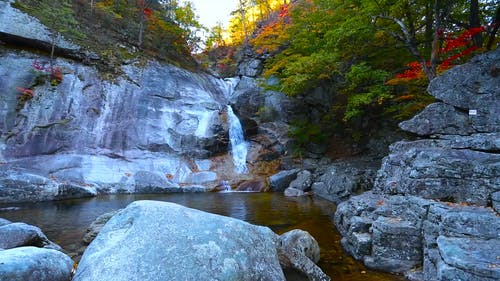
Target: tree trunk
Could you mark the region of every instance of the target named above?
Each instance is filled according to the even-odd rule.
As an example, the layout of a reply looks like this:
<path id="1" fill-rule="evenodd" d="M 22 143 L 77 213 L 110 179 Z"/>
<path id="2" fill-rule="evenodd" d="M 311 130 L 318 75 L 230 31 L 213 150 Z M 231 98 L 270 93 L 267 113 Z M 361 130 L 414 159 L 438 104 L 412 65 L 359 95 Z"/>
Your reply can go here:
<path id="1" fill-rule="evenodd" d="M 492 24 L 493 29 L 492 30 L 490 33 L 488 42 L 486 48 L 488 49 L 486 50 L 491 50 L 492 47 L 495 40 L 496 34 L 498 31 L 500 27 L 500 6 L 497 7 L 497 8 L 495 17 Z"/>
<path id="2" fill-rule="evenodd" d="M 470 28 L 477 28 L 481 27 L 480 17 L 479 12 L 479 5 L 478 0 L 472 0 L 470 1 L 470 5 L 469 24 Z M 483 40 L 482 33 L 479 32 L 474 35 L 472 39 L 473 39 L 474 46 L 478 47 L 478 48 L 482 47 L 483 43 Z"/>

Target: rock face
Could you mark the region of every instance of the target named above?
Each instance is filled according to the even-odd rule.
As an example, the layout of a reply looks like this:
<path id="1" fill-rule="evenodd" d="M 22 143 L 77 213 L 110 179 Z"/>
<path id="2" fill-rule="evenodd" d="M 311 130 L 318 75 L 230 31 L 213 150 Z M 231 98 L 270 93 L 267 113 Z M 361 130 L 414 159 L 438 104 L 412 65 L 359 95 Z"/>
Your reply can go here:
<path id="1" fill-rule="evenodd" d="M 63 76 L 60 84 L 52 85 L 33 69 L 33 63 L 47 68 L 49 58 L 28 51 L 8 50 L 6 45 L 0 46 L 0 116 L 0 202 L 41 201 L 94 196 L 105 193 L 151 193 L 211 191 L 220 181 L 234 179 L 234 174 L 227 175 L 227 169 L 217 170 L 216 156 L 227 152 L 229 143 L 226 105 L 232 103 L 248 135 L 260 135 L 250 141 L 250 151 L 246 160 L 255 168 L 261 163 L 275 160 L 287 150 L 287 128 L 285 124 L 284 95 L 265 91 L 259 87 L 256 79 L 248 77 L 223 80 L 204 73 L 195 73 L 155 61 L 141 62 L 125 62 L 116 68 L 112 77 L 78 61 L 86 61 L 86 54 L 70 42 L 60 40 L 56 45 L 69 59 L 56 59 L 55 65 L 61 68 Z M 53 33 L 38 21 L 11 6 L 14 1 L 0 0 L 0 38 L 2 42 L 9 38 L 22 38 L 25 46 L 51 45 Z M 71 54 L 84 54 L 82 59 L 66 54 Z M 23 22 L 21 29 L 11 22 Z"/>
<path id="2" fill-rule="evenodd" d="M 495 70 L 500 68 L 500 49 L 474 58 L 466 64 L 452 69 L 432 81 L 428 89 L 431 94 L 442 101 L 430 105 L 411 120 L 400 123 L 402 129 L 424 136 L 435 135 L 434 139 L 426 139 L 410 142 L 400 142 L 390 146 L 390 155 L 384 159 L 374 187 L 382 193 L 393 194 L 407 194 L 453 202 L 459 202 L 488 206 L 494 193 L 500 190 L 500 119 L 500 78 Z"/>
<path id="3" fill-rule="evenodd" d="M 498 280 L 500 273 L 498 257 L 500 241 L 500 219 L 496 213 L 489 209 L 437 202 L 413 196 L 394 196 L 375 194 L 367 192 L 340 204 L 335 215 L 335 223 L 343 236 L 342 243 L 345 249 L 357 259 L 363 261 L 368 267 L 382 271 L 403 272 L 423 266 L 424 280 Z"/>
<path id="4" fill-rule="evenodd" d="M 497 73 L 500 68 L 500 49 L 473 58 L 469 63 L 452 69 L 432 81 L 428 91 L 441 101 L 430 105 L 422 112 L 410 120 L 400 124 L 401 128 L 420 135 L 421 139 L 414 141 L 401 141 L 390 146 L 390 154 L 384 159 L 375 181 L 374 190 L 355 197 L 339 205 L 335 215 L 335 223 L 343 236 L 342 243 L 345 249 L 357 259 L 363 261 L 370 268 L 393 272 L 404 272 L 416 268 L 421 268 L 423 280 L 500 280 L 500 274 L 500 226 L 499 207 L 500 175 L 500 102 L 500 78 Z"/>
<path id="5" fill-rule="evenodd" d="M 28 83 L 34 78 L 30 71 L 34 57 L 21 54 L 7 53 L 0 57 L 0 75 L 5 78 L 0 83 L 0 89 L 7 94 L 0 97 L 0 130 L 2 134 L 0 141 L 0 158 L 2 165 L 0 176 L 0 202 L 61 199 L 71 197 L 93 196 L 98 192 L 161 192 L 182 191 L 178 183 L 199 183 L 193 173 L 203 171 L 192 165 L 193 160 L 206 158 L 217 152 L 225 151 L 224 132 L 219 113 L 226 95 L 218 83 L 224 83 L 207 75 L 195 74 L 170 66 L 163 66 L 151 61 L 145 68 L 129 65 L 122 68 L 126 75 L 113 82 L 103 81 L 95 69 L 60 59 L 56 63 L 65 70 L 62 83 L 57 86 L 44 85 L 34 88 L 35 96 L 17 113 L 15 109 L 18 102 L 16 87 Z"/>
<path id="6" fill-rule="evenodd" d="M 0 251 L 0 280 L 19 281 L 67 281 L 71 280 L 71 273 L 73 266 L 73 261 L 67 256 L 59 251 L 48 249 L 43 249 L 35 247 L 22 247 L 18 248 Z"/>
<path id="7" fill-rule="evenodd" d="M 92 280 L 215 280 L 285 280 L 277 257 L 275 235 L 269 228 L 252 225 L 235 219 L 206 213 L 171 203 L 150 201 L 136 201 L 110 219 L 85 251 L 73 280 L 77 281 Z"/>

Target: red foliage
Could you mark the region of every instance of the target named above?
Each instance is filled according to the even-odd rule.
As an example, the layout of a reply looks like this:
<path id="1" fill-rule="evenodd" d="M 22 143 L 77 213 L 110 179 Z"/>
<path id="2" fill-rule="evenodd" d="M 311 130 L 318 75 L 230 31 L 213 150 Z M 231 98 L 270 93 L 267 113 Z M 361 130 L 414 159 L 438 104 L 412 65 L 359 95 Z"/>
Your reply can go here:
<path id="1" fill-rule="evenodd" d="M 46 67 L 39 62 L 35 59 L 32 64 L 33 69 L 35 69 L 37 71 L 42 72 L 46 74 L 50 74 L 54 80 L 55 79 L 59 84 L 63 79 L 63 75 L 62 70 L 60 67 L 48 66 Z"/>
<path id="2" fill-rule="evenodd" d="M 145 8 L 143 11 L 146 17 L 148 17 L 148 18 L 152 16 L 152 10 L 149 8 Z"/>
<path id="3" fill-rule="evenodd" d="M 20 87 L 16 87 L 16 90 L 18 90 L 24 98 L 29 99 L 33 98 L 34 94 L 34 91 L 31 89 Z"/>
<path id="4" fill-rule="evenodd" d="M 472 40 L 475 35 L 485 31 L 487 27 L 481 26 L 482 27 L 471 28 L 466 30 L 457 36 L 453 33 L 447 34 L 442 30 L 438 31 L 438 35 L 445 40 L 444 47 L 439 49 L 438 51 L 443 58 L 442 62 L 437 66 L 438 70 L 443 71 L 453 67 L 456 61 L 469 55 L 480 48 L 471 44 Z M 396 75 L 396 79 L 419 79 L 425 76 L 420 62 L 415 61 L 408 64 L 407 63 L 408 69 L 403 72 Z M 430 62 L 425 62 L 429 65 L 430 65 Z"/>
<path id="5" fill-rule="evenodd" d="M 396 78 L 403 79 L 418 79 L 422 77 L 423 73 L 422 67 L 421 63 L 415 61 L 407 64 L 408 68 L 408 69 L 403 72 L 396 75 Z"/>
<path id="6" fill-rule="evenodd" d="M 35 59 L 32 64 L 32 67 L 36 70 L 44 72 L 45 71 L 45 67 Z"/>
<path id="7" fill-rule="evenodd" d="M 285 4 L 281 6 L 279 14 L 278 13 L 279 18 L 285 18 L 289 17 L 289 4 Z"/>

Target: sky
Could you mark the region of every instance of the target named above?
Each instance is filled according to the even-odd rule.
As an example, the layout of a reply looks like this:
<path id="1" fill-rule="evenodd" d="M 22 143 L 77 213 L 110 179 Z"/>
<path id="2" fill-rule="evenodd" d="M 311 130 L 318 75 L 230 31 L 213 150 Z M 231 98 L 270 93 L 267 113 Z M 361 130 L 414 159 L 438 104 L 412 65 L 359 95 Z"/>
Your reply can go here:
<path id="1" fill-rule="evenodd" d="M 223 25 L 227 27 L 231 11 L 235 10 L 237 6 L 237 0 L 190 0 L 194 5 L 197 13 L 199 17 L 199 22 L 206 27 L 210 28 L 216 25 L 220 21 Z"/>

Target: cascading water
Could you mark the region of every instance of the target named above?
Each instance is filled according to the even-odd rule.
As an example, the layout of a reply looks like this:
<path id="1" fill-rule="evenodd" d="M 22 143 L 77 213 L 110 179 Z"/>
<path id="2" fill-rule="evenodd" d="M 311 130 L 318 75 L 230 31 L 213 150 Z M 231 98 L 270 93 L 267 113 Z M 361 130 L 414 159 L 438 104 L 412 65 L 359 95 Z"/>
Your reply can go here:
<path id="1" fill-rule="evenodd" d="M 248 143 L 245 141 L 242 126 L 239 119 L 234 113 L 230 105 L 227 105 L 227 112 L 229 124 L 229 136 L 230 140 L 231 152 L 236 173 L 244 174 L 248 172 L 246 164 L 246 159 L 248 148 Z"/>

